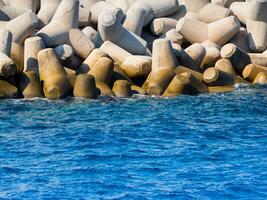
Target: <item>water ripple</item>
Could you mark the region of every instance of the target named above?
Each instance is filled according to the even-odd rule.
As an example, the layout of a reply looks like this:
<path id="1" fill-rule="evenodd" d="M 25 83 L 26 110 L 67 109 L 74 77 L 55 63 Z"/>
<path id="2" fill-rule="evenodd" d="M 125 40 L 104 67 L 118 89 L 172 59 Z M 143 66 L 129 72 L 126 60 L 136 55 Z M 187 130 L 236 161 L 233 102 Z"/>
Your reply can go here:
<path id="1" fill-rule="evenodd" d="M 0 199 L 133 199 L 242 199 L 267 199 L 267 87 L 236 85 L 237 91 L 229 94 L 204 94 L 197 96 L 183 96 L 175 98 L 149 98 L 141 96 L 136 96 L 132 99 L 103 99 L 92 101 L 81 99 L 69 99 L 55 102 L 44 99 L 12 100 L 0 100 Z"/>

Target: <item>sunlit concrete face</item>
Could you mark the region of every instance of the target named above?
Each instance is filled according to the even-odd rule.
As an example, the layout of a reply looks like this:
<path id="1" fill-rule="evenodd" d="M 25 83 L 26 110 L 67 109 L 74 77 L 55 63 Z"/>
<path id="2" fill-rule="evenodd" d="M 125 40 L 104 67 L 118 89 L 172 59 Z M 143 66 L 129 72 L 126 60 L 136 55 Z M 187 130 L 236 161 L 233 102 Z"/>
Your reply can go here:
<path id="1" fill-rule="evenodd" d="M 72 96 L 92 99 L 98 96 L 130 97 L 134 94 L 151 95 L 170 97 L 186 94 L 192 95 L 210 92 L 225 92 L 232 91 L 234 85 L 239 83 L 264 84 L 266 79 L 267 53 L 267 1 L 263 0 L 244 1 L 240 0 L 167 0 L 163 1 L 153 0 L 38 0 L 24 0 L 20 1 L 12 0 L 0 0 L 0 66 L 1 92 L 11 89 L 7 96 L 27 98 L 41 96 L 55 100 Z"/>

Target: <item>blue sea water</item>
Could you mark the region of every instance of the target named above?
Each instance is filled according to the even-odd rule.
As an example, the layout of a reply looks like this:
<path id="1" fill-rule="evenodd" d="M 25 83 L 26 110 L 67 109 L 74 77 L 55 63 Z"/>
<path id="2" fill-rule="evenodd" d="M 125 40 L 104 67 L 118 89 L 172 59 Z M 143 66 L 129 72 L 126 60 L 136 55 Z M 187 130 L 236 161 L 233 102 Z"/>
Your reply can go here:
<path id="1" fill-rule="evenodd" d="M 0 100 L 0 199 L 139 199 L 198 199 L 202 200 L 211 199 L 267 199 L 267 87 L 247 87 L 239 86 L 236 92 L 227 94 L 207 94 L 196 96 L 183 96 L 172 99 L 134 97 L 134 99 L 104 99 L 92 101 L 70 99 L 56 102 L 39 99 L 31 100 Z"/>

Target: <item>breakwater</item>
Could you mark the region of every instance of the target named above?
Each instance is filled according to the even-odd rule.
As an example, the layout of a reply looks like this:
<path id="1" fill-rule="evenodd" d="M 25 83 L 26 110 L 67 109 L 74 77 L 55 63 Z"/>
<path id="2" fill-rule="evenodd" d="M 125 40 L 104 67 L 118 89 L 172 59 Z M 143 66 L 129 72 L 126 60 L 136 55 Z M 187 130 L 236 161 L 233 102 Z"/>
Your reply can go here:
<path id="1" fill-rule="evenodd" d="M 1 98 L 27 98 L 44 97 L 54 100 L 63 99 L 70 96 L 94 99 L 100 96 L 130 97 L 134 94 L 153 96 L 173 97 L 183 94 L 190 94 L 232 92 L 235 84 L 267 84 L 267 55 L 266 51 L 267 43 L 267 2 L 258 0 L 247 1 L 221 0 L 166 0 L 162 1 L 154 0 L 106 0 L 61 0 L 26 0 L 20 1 L 6 0 L 0 2 L 1 13 L 0 18 L 0 94 Z"/>

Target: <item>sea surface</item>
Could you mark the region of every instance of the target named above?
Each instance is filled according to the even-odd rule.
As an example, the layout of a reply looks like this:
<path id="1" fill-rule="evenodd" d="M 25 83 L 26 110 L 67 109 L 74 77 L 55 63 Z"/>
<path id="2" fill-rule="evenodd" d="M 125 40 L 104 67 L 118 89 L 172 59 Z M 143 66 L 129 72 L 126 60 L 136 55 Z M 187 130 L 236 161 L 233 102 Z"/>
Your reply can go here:
<path id="1" fill-rule="evenodd" d="M 267 87 L 257 87 L 238 86 L 236 92 L 227 94 L 207 94 L 196 96 L 182 96 L 172 99 L 136 97 L 132 99 L 102 99 L 93 101 L 68 99 L 63 101 L 50 101 L 42 99 L 22 100 L 0 100 L 0 199 L 105 199 L 109 200 L 118 199 L 132 200 L 155 199 L 163 200 L 168 199 L 203 200 L 218 199 L 267 199 Z"/>

